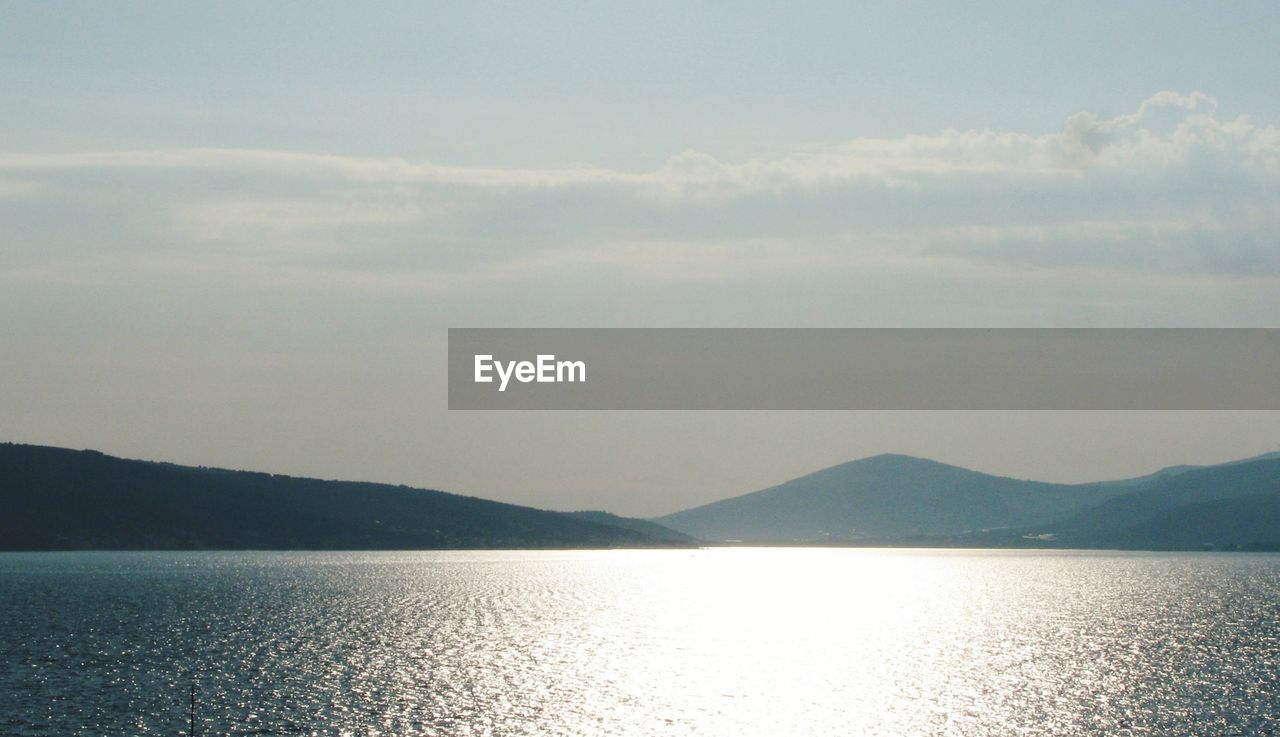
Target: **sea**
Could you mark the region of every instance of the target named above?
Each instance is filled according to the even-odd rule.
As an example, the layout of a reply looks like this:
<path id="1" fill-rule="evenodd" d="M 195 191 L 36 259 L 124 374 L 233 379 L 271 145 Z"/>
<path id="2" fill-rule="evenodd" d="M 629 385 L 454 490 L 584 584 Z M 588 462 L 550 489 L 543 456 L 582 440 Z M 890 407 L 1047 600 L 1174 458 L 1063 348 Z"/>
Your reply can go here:
<path id="1" fill-rule="evenodd" d="M 1280 733 L 1280 554 L 793 548 L 712 548 L 672 550 L 379 552 L 92 552 L 0 553 L 0 735 L 34 735 L 667 735 L 765 736 L 1268 735 Z"/>

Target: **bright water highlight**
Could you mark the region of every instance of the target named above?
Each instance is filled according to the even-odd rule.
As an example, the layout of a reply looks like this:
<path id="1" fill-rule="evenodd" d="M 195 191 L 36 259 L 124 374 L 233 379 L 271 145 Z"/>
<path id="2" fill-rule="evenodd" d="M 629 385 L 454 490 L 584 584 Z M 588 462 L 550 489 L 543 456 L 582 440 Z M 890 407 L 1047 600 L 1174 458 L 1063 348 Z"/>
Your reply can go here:
<path id="1" fill-rule="evenodd" d="M 0 555 L 0 732 L 9 735 L 175 735 L 187 732 L 189 668 L 196 667 L 200 735 L 888 735 L 1273 734 L 1280 723 L 1280 555 L 804 549 L 715 549 L 672 551 L 339 553 L 49 553 Z"/>

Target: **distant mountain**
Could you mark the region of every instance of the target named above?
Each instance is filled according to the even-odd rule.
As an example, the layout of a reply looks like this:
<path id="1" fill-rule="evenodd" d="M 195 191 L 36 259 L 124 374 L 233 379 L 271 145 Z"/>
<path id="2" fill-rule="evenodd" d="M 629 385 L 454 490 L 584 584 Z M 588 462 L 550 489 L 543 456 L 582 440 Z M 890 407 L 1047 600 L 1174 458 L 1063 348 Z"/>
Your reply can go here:
<path id="1" fill-rule="evenodd" d="M 435 549 L 458 548 L 573 548 L 663 546 L 677 544 L 620 524 L 601 524 L 591 519 L 441 492 L 380 484 L 321 480 L 121 459 L 96 452 L 0 443 L 0 549 Z"/>
<path id="2" fill-rule="evenodd" d="M 569 548 L 686 546 L 699 541 L 759 544 L 901 545 L 1153 549 L 1280 549 L 1280 452 L 1208 467 L 1177 466 L 1135 479 L 1072 485 L 1010 479 L 903 455 L 877 456 L 836 466 L 763 490 L 651 520 L 630 519 L 599 511 L 558 513 L 441 492 L 380 484 L 322 480 L 122 459 L 96 452 L 0 443 L 0 550 L 107 549 L 380 549 Z"/>
<path id="3" fill-rule="evenodd" d="M 706 541 L 738 541 L 752 543 L 876 543 L 954 535 L 995 528 L 1019 528 L 1063 518 L 1129 490 L 1130 486 L 1099 484 L 1066 485 L 998 477 L 924 459 L 901 455 L 881 455 L 839 465 L 756 492 L 658 518 L 654 521 Z"/>
<path id="4" fill-rule="evenodd" d="M 1263 454 L 1243 459 L 1226 462 L 1210 466 L 1192 465 L 1177 465 L 1164 468 L 1148 475 L 1132 478 L 1099 482 L 1105 485 L 1134 487 L 1147 486 L 1164 481 L 1173 476 L 1186 472 L 1210 467 L 1215 468 L 1249 463 L 1262 460 L 1280 459 L 1280 451 Z"/>
<path id="5" fill-rule="evenodd" d="M 578 511 L 567 513 L 569 516 L 600 524 L 632 530 L 661 541 L 689 544 L 695 543 L 696 539 L 689 535 L 674 530 L 652 521 L 648 520 L 624 517 L 602 511 Z"/>
<path id="6" fill-rule="evenodd" d="M 1217 548 L 1253 548 L 1280 549 L 1280 454 L 1270 454 L 1254 459 L 1186 470 L 1111 499 L 1071 516 L 1024 531 L 1026 535 L 1038 536 L 1060 546 L 1154 549 Z"/>
<path id="7" fill-rule="evenodd" d="M 1280 452 L 1213 466 L 1174 466 L 1139 478 L 1075 485 L 1052 484 L 997 477 L 909 456 L 883 455 L 843 464 L 763 490 L 659 518 L 658 522 L 708 541 L 771 544 L 870 544 L 987 547 L 1051 547 L 1141 549 L 1280 549 Z"/>

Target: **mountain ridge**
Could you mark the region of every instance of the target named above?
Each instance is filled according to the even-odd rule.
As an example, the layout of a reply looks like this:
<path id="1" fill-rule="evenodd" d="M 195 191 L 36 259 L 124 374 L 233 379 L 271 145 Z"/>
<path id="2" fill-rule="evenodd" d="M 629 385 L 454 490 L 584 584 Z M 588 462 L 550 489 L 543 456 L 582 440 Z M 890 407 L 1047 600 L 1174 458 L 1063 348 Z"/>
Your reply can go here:
<path id="1" fill-rule="evenodd" d="M 894 537 L 944 535 L 997 527 L 1015 527 L 1055 518 L 1118 491 L 1101 484 L 1058 484 L 992 475 L 941 462 L 899 454 L 881 454 L 828 467 L 767 488 L 656 518 L 658 523 L 707 541 L 737 540 L 766 543 L 830 543 Z"/>
<path id="2" fill-rule="evenodd" d="M 1047 526 L 1045 532 L 1061 543 L 1089 546 L 1152 547 L 1185 547 L 1218 545 L 1225 532 L 1223 521 L 1236 508 L 1234 527 L 1239 531 L 1231 537 L 1257 537 L 1259 518 L 1248 510 L 1253 506 L 1265 514 L 1270 500 L 1280 501 L 1280 457 L 1269 455 L 1187 470 L 1163 481 L 1105 501 L 1097 506 Z M 1272 528 L 1270 539 L 1240 539 L 1233 544 L 1271 545 L 1280 541 L 1279 526 Z M 1218 519 L 1217 530 L 1206 523 L 1210 515 Z"/>
<path id="3" fill-rule="evenodd" d="M 1112 481 L 1059 484 L 991 475 L 936 461 L 898 454 L 881 454 L 828 467 L 773 486 L 656 518 L 657 522 L 712 543 L 874 545 L 1017 546 L 1168 548 L 1270 546 L 1280 543 L 1280 529 L 1273 533 L 1253 519 L 1270 519 L 1269 493 L 1280 493 L 1280 453 L 1267 453 L 1208 466 L 1170 466 L 1143 476 Z M 1207 503 L 1218 527 L 1210 530 L 1182 507 L 1198 503 Z"/>
<path id="4" fill-rule="evenodd" d="M 607 524 L 554 512 L 440 491 L 366 482 L 338 481 L 119 458 L 96 451 L 3 443 L 0 452 L 0 549 L 416 549 L 575 548 L 681 546 L 617 524 Z"/>
<path id="5" fill-rule="evenodd" d="M 0 550 L 107 549 L 418 549 L 686 547 L 697 544 L 886 545 L 1164 549 L 1280 549 L 1280 451 L 1208 466 L 1170 466 L 1140 477 L 1078 484 L 1062 484 L 997 476 L 925 458 L 887 453 L 837 464 L 766 488 L 650 520 L 630 519 L 602 511 L 556 512 L 427 489 L 118 458 L 98 451 L 0 442 Z"/>

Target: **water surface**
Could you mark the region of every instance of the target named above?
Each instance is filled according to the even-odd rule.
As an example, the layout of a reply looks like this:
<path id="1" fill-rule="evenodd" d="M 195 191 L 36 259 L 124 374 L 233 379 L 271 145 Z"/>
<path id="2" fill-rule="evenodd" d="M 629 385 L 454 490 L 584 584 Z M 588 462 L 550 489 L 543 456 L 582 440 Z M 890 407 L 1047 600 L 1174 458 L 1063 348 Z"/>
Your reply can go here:
<path id="1" fill-rule="evenodd" d="M 669 551 L 345 553 L 53 553 L 0 555 L 0 734 L 175 735 L 187 732 L 189 669 L 196 668 L 200 734 L 435 735 L 881 735 L 1274 734 L 1280 721 L 1280 555 L 793 549 L 716 549 Z"/>

